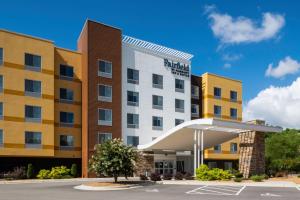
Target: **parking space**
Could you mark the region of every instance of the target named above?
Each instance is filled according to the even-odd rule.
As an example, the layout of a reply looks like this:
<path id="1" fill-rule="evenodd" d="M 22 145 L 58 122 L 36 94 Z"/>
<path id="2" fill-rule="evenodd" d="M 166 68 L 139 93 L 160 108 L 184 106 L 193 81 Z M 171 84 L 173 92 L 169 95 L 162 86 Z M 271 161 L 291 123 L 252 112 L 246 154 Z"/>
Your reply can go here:
<path id="1" fill-rule="evenodd" d="M 235 186 L 217 185 L 206 185 L 199 187 L 195 189 L 191 190 L 185 193 L 188 194 L 201 194 L 218 195 L 238 195 L 247 187 L 245 186 Z"/>

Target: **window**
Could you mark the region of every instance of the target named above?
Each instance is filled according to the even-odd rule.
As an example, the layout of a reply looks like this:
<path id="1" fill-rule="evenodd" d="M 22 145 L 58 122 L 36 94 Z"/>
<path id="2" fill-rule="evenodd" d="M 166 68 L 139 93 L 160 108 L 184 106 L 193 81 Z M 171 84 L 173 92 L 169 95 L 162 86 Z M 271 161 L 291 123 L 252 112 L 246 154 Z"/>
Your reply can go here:
<path id="1" fill-rule="evenodd" d="M 237 92 L 235 91 L 230 91 L 230 100 L 234 102 L 238 101 L 237 100 Z"/>
<path id="2" fill-rule="evenodd" d="M 3 48 L 0 48 L 0 66 L 3 65 L 4 61 L 2 60 L 4 60 L 3 55 Z"/>
<path id="3" fill-rule="evenodd" d="M 108 102 L 112 102 L 112 86 L 106 85 L 98 85 L 98 100 L 101 101 Z"/>
<path id="4" fill-rule="evenodd" d="M 152 96 L 152 100 L 153 104 L 152 102 L 152 106 L 154 109 L 158 109 L 162 110 L 163 108 L 163 97 L 161 96 L 154 95 Z"/>
<path id="5" fill-rule="evenodd" d="M 134 106 L 139 106 L 139 94 L 138 92 L 128 91 L 127 92 L 127 105 Z"/>
<path id="6" fill-rule="evenodd" d="M 195 104 L 191 104 L 191 111 L 192 117 L 199 117 L 199 105 Z"/>
<path id="7" fill-rule="evenodd" d="M 27 131 L 25 133 L 25 147 L 28 148 L 41 148 L 41 141 L 42 139 L 41 132 L 37 132 Z"/>
<path id="8" fill-rule="evenodd" d="M 60 135 L 60 149 L 65 150 L 72 149 L 74 145 L 74 136 L 70 135 Z"/>
<path id="9" fill-rule="evenodd" d="M 139 145 L 139 137 L 137 136 L 127 136 L 127 145 L 130 145 L 136 147 Z"/>
<path id="10" fill-rule="evenodd" d="M 26 96 L 41 97 L 41 81 L 31 80 L 25 79 L 25 94 Z"/>
<path id="11" fill-rule="evenodd" d="M 230 115 L 231 119 L 237 119 L 237 109 L 233 108 L 230 108 Z"/>
<path id="12" fill-rule="evenodd" d="M 70 112 L 60 112 L 60 121 L 61 125 L 66 126 L 73 126 L 74 122 L 74 113 Z"/>
<path id="13" fill-rule="evenodd" d="M 138 128 L 139 126 L 139 115 L 137 114 L 128 113 L 127 116 L 127 128 Z"/>
<path id="14" fill-rule="evenodd" d="M 184 100 L 176 99 L 175 100 L 175 112 L 179 112 L 183 113 L 184 111 Z"/>
<path id="15" fill-rule="evenodd" d="M 191 95 L 193 99 L 199 99 L 199 87 L 194 85 L 192 85 L 191 88 Z"/>
<path id="16" fill-rule="evenodd" d="M 0 129 L 0 147 L 2 147 L 4 143 L 3 134 L 3 129 Z"/>
<path id="17" fill-rule="evenodd" d="M 215 145 L 214 148 L 214 152 L 217 153 L 221 153 L 221 145 L 219 144 L 217 145 Z"/>
<path id="18" fill-rule="evenodd" d="M 74 75 L 74 70 L 72 66 L 64 65 L 61 64 L 60 67 L 60 79 L 71 80 L 73 79 Z"/>
<path id="19" fill-rule="evenodd" d="M 238 149 L 238 147 L 237 143 L 231 143 L 230 146 L 230 152 L 233 153 L 237 153 Z"/>
<path id="20" fill-rule="evenodd" d="M 41 69 L 41 56 L 31 54 L 27 53 L 25 53 L 25 68 L 29 70 L 38 71 L 42 70 Z"/>
<path id="21" fill-rule="evenodd" d="M 3 102 L 0 102 L 0 120 L 4 119 L 3 118 Z"/>
<path id="22" fill-rule="evenodd" d="M 41 107 L 37 106 L 35 106 L 25 105 L 25 121 L 28 122 L 41 122 Z"/>
<path id="23" fill-rule="evenodd" d="M 182 119 L 175 119 L 175 126 L 176 126 L 184 122 L 184 120 Z"/>
<path id="24" fill-rule="evenodd" d="M 135 84 L 139 84 L 139 71 L 134 69 L 127 68 L 127 82 L 130 83 Z"/>
<path id="25" fill-rule="evenodd" d="M 152 84 L 153 88 L 156 88 L 163 89 L 163 77 L 162 75 L 154 74 L 152 76 Z"/>
<path id="26" fill-rule="evenodd" d="M 152 119 L 152 129 L 155 130 L 162 130 L 163 128 L 163 118 L 161 117 L 153 116 Z"/>
<path id="27" fill-rule="evenodd" d="M 176 79 L 175 80 L 175 91 L 178 92 L 184 93 L 184 80 Z"/>
<path id="28" fill-rule="evenodd" d="M 74 95 L 72 90 L 64 88 L 60 88 L 60 100 L 67 101 L 73 101 Z"/>
<path id="29" fill-rule="evenodd" d="M 112 126 L 112 110 L 110 109 L 98 109 L 98 115 L 99 113 L 98 120 L 98 125 L 111 126 Z"/>
<path id="30" fill-rule="evenodd" d="M 98 76 L 109 78 L 112 78 L 112 62 L 101 60 L 99 60 L 98 63 Z"/>
<path id="31" fill-rule="evenodd" d="M 221 97 L 221 88 L 215 87 L 214 88 L 214 97 L 218 99 L 222 98 Z"/>
<path id="32" fill-rule="evenodd" d="M 0 92 L 3 92 L 3 75 L 0 75 Z"/>
<path id="33" fill-rule="evenodd" d="M 221 116 L 221 106 L 214 105 L 214 117 L 216 117 L 220 118 Z"/>
<path id="34" fill-rule="evenodd" d="M 217 168 L 217 162 L 211 161 L 209 161 L 208 164 L 209 169 Z"/>
<path id="35" fill-rule="evenodd" d="M 232 162 L 224 162 L 224 170 L 230 170 L 234 167 L 232 167 Z"/>
<path id="36" fill-rule="evenodd" d="M 101 144 L 107 141 L 112 139 L 112 133 L 106 133 L 98 132 L 98 144 Z"/>

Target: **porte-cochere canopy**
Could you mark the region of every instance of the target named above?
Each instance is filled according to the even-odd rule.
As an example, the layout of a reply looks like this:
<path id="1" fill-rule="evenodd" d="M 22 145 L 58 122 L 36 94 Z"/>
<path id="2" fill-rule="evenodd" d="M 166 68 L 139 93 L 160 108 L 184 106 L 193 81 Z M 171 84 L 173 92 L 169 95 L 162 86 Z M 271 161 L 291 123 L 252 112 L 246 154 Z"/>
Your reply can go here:
<path id="1" fill-rule="evenodd" d="M 241 122 L 233 122 L 216 119 L 209 118 L 207 119 L 198 119 L 185 122 L 171 129 L 164 134 L 147 144 L 137 146 L 139 150 L 148 151 L 159 151 L 163 150 L 184 151 L 192 151 L 194 148 L 194 135 L 195 131 L 203 131 L 203 148 L 205 149 L 232 139 L 238 136 L 238 134 L 250 131 L 265 132 L 281 132 L 283 128 L 279 127 L 253 124 Z"/>

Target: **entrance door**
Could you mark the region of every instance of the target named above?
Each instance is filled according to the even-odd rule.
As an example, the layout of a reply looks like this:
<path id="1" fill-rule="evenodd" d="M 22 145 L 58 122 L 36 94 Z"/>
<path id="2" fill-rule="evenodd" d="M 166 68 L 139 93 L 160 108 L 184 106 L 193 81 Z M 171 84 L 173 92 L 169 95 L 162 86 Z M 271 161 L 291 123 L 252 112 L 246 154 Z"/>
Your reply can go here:
<path id="1" fill-rule="evenodd" d="M 178 172 L 185 173 L 184 161 L 180 161 L 182 160 L 176 162 L 176 171 Z"/>
<path id="2" fill-rule="evenodd" d="M 155 161 L 155 172 L 162 175 L 167 174 L 172 174 L 173 176 L 174 172 L 174 166 L 173 161 Z"/>

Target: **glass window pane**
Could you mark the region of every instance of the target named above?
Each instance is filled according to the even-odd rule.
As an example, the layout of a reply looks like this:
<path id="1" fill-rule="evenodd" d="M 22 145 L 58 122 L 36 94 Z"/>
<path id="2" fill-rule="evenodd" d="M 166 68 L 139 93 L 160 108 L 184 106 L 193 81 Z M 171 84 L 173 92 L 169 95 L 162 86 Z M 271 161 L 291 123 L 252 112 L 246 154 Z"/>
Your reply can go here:
<path id="1" fill-rule="evenodd" d="M 61 64 L 60 67 L 60 75 L 63 76 L 73 78 L 74 76 L 74 68 L 72 66 L 64 65 Z"/>
<path id="2" fill-rule="evenodd" d="M 41 67 L 41 56 L 31 54 L 25 53 L 25 65 L 27 66 L 39 68 Z"/>
<path id="3" fill-rule="evenodd" d="M 41 144 L 41 132 L 30 132 L 26 131 L 25 134 L 25 143 L 28 144 Z"/>

